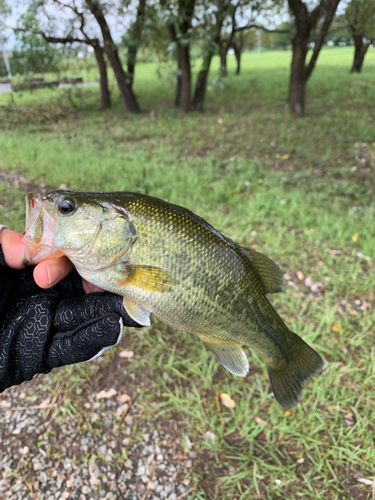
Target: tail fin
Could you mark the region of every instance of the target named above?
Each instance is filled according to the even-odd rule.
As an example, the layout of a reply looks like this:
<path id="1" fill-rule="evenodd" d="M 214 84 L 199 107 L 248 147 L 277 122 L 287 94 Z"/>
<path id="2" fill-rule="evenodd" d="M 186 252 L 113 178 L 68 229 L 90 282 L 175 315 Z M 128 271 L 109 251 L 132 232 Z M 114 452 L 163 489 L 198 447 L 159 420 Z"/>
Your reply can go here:
<path id="1" fill-rule="evenodd" d="M 303 383 L 308 381 L 322 369 L 323 365 L 323 361 L 319 354 L 307 344 L 297 335 L 293 333 L 294 336 L 293 341 L 294 349 L 292 357 L 288 361 L 287 365 L 282 369 L 273 369 L 268 366 L 268 372 L 272 388 L 276 399 L 280 405 L 287 409 L 293 407 L 298 403 L 302 396 L 302 389 Z"/>

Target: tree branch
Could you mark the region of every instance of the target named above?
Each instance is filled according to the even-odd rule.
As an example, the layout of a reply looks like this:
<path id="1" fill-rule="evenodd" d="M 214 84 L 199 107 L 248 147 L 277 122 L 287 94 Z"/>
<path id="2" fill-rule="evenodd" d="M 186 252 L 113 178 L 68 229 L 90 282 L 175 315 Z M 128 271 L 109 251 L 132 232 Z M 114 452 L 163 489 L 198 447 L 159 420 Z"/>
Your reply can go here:
<path id="1" fill-rule="evenodd" d="M 287 34 L 291 32 L 288 30 L 280 30 L 276 29 L 272 30 L 268 29 L 261 25 L 255 24 L 250 24 L 245 26 L 235 28 L 234 32 L 239 32 L 245 30 L 255 28 L 255 29 L 259 29 L 268 33 L 285 34 Z"/>
<path id="2" fill-rule="evenodd" d="M 42 36 L 46 41 L 52 43 L 56 43 L 67 44 L 76 42 L 78 43 L 82 43 L 93 46 L 93 47 L 99 45 L 99 41 L 97 39 L 81 38 L 69 35 L 65 37 L 57 37 L 48 35 L 44 32 L 40 30 L 41 31 L 36 31 L 24 28 L 16 27 L 18 28 L 10 28 L 15 32 L 31 33 Z"/>
<path id="3" fill-rule="evenodd" d="M 306 79 L 308 79 L 311 74 L 313 70 L 325 38 L 340 0 L 331 0 L 328 5 L 326 17 L 325 18 L 317 39 L 315 44 L 313 53 L 306 69 Z"/>

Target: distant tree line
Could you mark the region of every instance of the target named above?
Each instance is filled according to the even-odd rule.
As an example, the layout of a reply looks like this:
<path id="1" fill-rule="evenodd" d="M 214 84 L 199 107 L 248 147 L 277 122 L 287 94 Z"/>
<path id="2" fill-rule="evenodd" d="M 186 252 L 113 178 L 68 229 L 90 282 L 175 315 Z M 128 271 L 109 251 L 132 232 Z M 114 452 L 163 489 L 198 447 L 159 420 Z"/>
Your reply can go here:
<path id="1" fill-rule="evenodd" d="M 375 40 L 375 0 L 350 0 L 344 14 L 336 15 L 340 0 L 287 0 L 287 9 L 284 0 L 27 0 L 27 8 L 19 18 L 15 31 L 20 48 L 13 51 L 12 64 L 17 72 L 23 66 L 24 71 L 41 72 L 45 67 L 50 71 L 58 66 L 62 47 L 73 50 L 77 47 L 88 47 L 95 57 L 100 76 L 101 104 L 103 109 L 110 107 L 111 101 L 108 85 L 107 68 L 112 68 L 122 98 L 128 110 L 133 113 L 140 113 L 140 108 L 133 90 L 133 82 L 136 77 L 137 59 L 141 47 L 174 58 L 176 62 L 176 86 L 174 104 L 184 112 L 203 109 L 212 57 L 217 53 L 220 57 L 220 76 L 227 76 L 227 55 L 233 49 L 237 63 L 237 75 L 241 69 L 241 56 L 245 48 L 256 46 L 260 31 L 269 46 L 286 49 L 291 48 L 292 54 L 288 99 L 290 113 L 296 117 L 304 115 L 305 107 L 306 84 L 313 71 L 321 49 L 328 38 L 337 45 L 353 42 L 355 51 L 351 72 L 361 72 L 366 51 Z M 202 63 L 193 89 L 191 58 L 192 47 L 199 47 Z M 10 10 L 4 0 L 0 0 L 0 19 L 5 19 Z M 125 61 L 120 56 L 120 50 L 126 54 Z"/>

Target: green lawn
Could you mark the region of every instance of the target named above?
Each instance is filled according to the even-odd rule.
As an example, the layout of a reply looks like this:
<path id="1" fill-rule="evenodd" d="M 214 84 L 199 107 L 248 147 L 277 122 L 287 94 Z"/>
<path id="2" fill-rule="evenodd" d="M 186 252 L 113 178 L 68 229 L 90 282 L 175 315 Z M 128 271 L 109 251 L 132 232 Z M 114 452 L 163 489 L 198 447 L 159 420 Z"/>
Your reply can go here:
<path id="1" fill-rule="evenodd" d="M 373 487 L 357 480 L 361 478 L 372 480 L 375 474 L 375 410 L 374 275 L 375 107 L 375 49 L 368 51 L 362 75 L 349 75 L 353 48 L 324 49 L 307 89 L 307 117 L 295 121 L 285 110 L 291 52 L 245 53 L 242 74 L 234 77 L 235 58 L 229 57 L 229 75 L 221 91 L 214 81 L 207 96 L 206 111 L 182 116 L 173 106 L 174 81 L 170 73 L 173 67 L 164 65 L 158 78 L 156 64 L 146 63 L 136 68 L 135 90 L 143 112 L 139 117 L 127 114 L 113 85 L 113 109 L 99 112 L 99 91 L 96 87 L 73 91 L 45 90 L 0 96 L 0 171 L 24 175 L 20 187 L 6 179 L 0 186 L 1 222 L 22 231 L 24 220 L 24 187 L 37 190 L 39 185 L 87 190 L 128 190 L 150 194 L 184 206 L 202 216 L 230 238 L 265 253 L 279 264 L 286 274 L 285 292 L 271 298 L 289 327 L 313 345 L 325 360 L 325 370 L 305 387 L 303 400 L 294 410 L 286 412 L 273 400 L 264 363 L 249 352 L 251 371 L 246 379 L 237 378 L 222 369 L 191 335 L 175 331 L 154 320 L 153 327 L 130 333 L 128 343 L 134 354 L 131 371 L 148 376 L 136 403 L 143 420 L 153 422 L 174 417 L 180 424 L 182 442 L 188 436 L 198 457 L 189 472 L 197 488 L 188 499 L 367 499 L 373 498 Z M 232 409 L 221 407 L 222 422 L 215 401 L 215 391 L 228 393 L 237 405 Z M 57 371 L 57 377 L 74 377 L 74 369 Z M 219 63 L 216 57 L 211 73 L 211 82 L 216 75 Z M 215 434 L 217 440 L 206 440 L 207 430 Z M 96 72 L 92 69 L 87 78 L 96 79 Z M 90 371 L 83 383 L 89 383 Z"/>

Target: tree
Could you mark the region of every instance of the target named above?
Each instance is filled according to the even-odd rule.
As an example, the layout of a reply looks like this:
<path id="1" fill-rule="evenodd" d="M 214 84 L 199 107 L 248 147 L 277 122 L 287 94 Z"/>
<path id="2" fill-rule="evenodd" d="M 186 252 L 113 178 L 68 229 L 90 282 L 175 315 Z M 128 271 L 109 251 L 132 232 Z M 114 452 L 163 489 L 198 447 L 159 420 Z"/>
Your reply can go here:
<path id="1" fill-rule="evenodd" d="M 130 88 L 131 88 L 134 80 L 134 76 L 136 60 L 137 54 L 142 42 L 142 33 L 145 22 L 146 16 L 146 0 L 139 0 L 135 22 L 131 26 L 123 38 L 123 44 L 128 47 L 127 60 L 127 75 Z"/>
<path id="2" fill-rule="evenodd" d="M 48 45 L 55 44 L 67 45 L 78 43 L 87 45 L 93 48 L 99 71 L 100 77 L 101 101 L 101 108 L 105 109 L 109 108 L 111 103 L 108 85 L 107 69 L 104 57 L 104 50 L 98 37 L 89 34 L 90 29 L 87 26 L 88 22 L 87 17 L 88 13 L 83 10 L 79 9 L 75 3 L 69 4 L 65 4 L 59 0 L 43 1 L 38 3 L 31 1 L 25 14 L 20 17 L 16 31 L 22 37 L 32 36 L 44 39 Z M 52 18 L 50 6 L 55 7 L 57 13 L 56 18 Z M 48 20 L 42 29 L 42 22 L 40 18 Z M 64 18 L 64 23 L 60 22 L 60 17 Z"/>
<path id="3" fill-rule="evenodd" d="M 304 115 L 305 109 L 305 97 L 307 80 L 311 76 L 330 25 L 335 13 L 340 0 L 320 0 L 310 12 L 308 8 L 309 3 L 302 0 L 288 0 L 289 7 L 294 16 L 294 21 L 295 33 L 292 42 L 293 53 L 290 78 L 289 95 L 289 109 L 291 114 L 296 117 Z M 311 33 L 319 26 L 319 27 L 312 54 L 307 65 L 306 62 Z"/>
<path id="4" fill-rule="evenodd" d="M 121 95 L 129 111 L 135 113 L 140 111 L 137 101 L 128 80 L 120 59 L 117 46 L 113 39 L 110 28 L 106 18 L 107 11 L 114 6 L 97 0 L 29 0 L 29 10 L 34 12 L 39 16 L 43 15 L 44 23 L 44 29 L 37 32 L 51 43 L 68 44 L 77 42 L 93 46 L 101 77 L 102 107 L 108 107 L 110 102 L 107 81 L 106 65 L 104 55 L 105 54 L 113 69 Z M 62 15 L 53 17 L 57 10 Z M 26 27 L 19 27 L 18 30 L 26 30 Z M 70 11 L 70 16 L 66 13 Z"/>
<path id="5" fill-rule="evenodd" d="M 5 47 L 5 43 L 7 38 L 6 33 L 4 27 L 7 16 L 11 13 L 11 7 L 7 4 L 6 0 L 0 0 L 0 49 L 4 55 L 2 59 L 0 55 L 0 76 L 7 76 L 11 77 L 11 72 L 7 56 Z"/>
<path id="6" fill-rule="evenodd" d="M 346 10 L 345 15 L 355 47 L 354 59 L 352 65 L 351 72 L 361 72 L 365 56 L 369 47 L 375 40 L 375 4 L 374 0 L 351 0 L 351 1 Z"/>
<path id="7" fill-rule="evenodd" d="M 218 35 L 218 43 L 220 59 L 220 76 L 224 77 L 228 75 L 227 64 L 227 57 L 228 51 L 232 46 L 236 30 L 236 11 L 242 2 L 240 0 L 236 3 L 228 2 L 222 0 L 217 2 L 220 7 L 221 18 L 222 16 L 220 31 Z M 224 30 L 221 29 L 225 22 Z"/>
<path id="8" fill-rule="evenodd" d="M 218 48 L 220 49 L 221 32 L 226 18 L 229 15 L 234 16 L 234 10 L 237 8 L 228 0 L 216 0 L 214 3 L 214 8 L 204 12 L 202 17 L 203 21 L 200 28 L 202 32 L 201 36 L 203 43 L 203 61 L 202 66 L 197 78 L 196 86 L 192 105 L 194 109 L 202 111 L 207 84 L 209 71 L 213 55 Z"/>
<path id="9" fill-rule="evenodd" d="M 198 37 L 204 40 L 203 62 L 202 67 L 198 75 L 196 87 L 193 102 L 193 109 L 202 110 L 209 70 L 212 58 L 217 49 L 219 51 L 221 64 L 220 69 L 220 76 L 227 76 L 227 55 L 229 48 L 233 48 L 237 61 L 237 74 L 239 74 L 240 68 L 240 59 L 245 37 L 242 31 L 238 32 L 238 26 L 239 18 L 244 19 L 248 22 L 256 17 L 264 7 L 264 2 L 257 0 L 238 0 L 234 1 L 228 0 L 213 0 L 211 7 L 206 8 L 204 15 L 202 17 L 204 21 L 200 27 L 203 32 L 203 36 Z"/>
<path id="10" fill-rule="evenodd" d="M 192 30 L 192 21 L 194 14 L 196 0 L 177 0 L 167 3 L 166 0 L 160 0 L 160 4 L 162 8 L 162 16 L 167 25 L 171 44 L 176 49 L 178 65 L 177 86 L 175 101 L 175 105 L 180 108 L 184 113 L 190 111 L 191 89 L 191 72 L 190 49 Z"/>
<path id="11" fill-rule="evenodd" d="M 106 13 L 106 5 L 98 0 L 86 0 L 87 7 L 95 18 L 100 29 L 104 45 L 104 51 L 107 56 L 115 75 L 120 92 L 128 110 L 133 113 L 139 113 L 140 109 L 137 101 L 122 65 L 119 55 L 117 47 L 114 41 L 105 15 Z"/>

